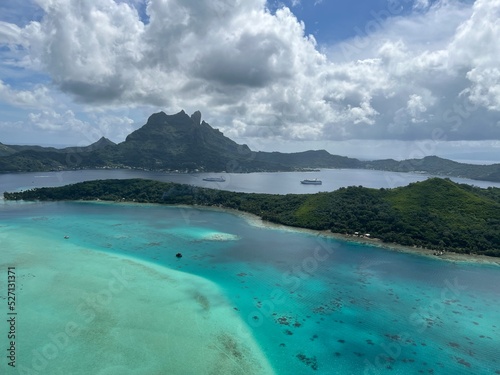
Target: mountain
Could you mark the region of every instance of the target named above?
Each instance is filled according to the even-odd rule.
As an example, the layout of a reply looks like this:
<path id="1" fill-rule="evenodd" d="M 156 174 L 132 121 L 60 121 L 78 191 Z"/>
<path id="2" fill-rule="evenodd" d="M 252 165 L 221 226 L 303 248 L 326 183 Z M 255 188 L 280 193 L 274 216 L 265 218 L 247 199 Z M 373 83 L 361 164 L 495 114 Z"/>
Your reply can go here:
<path id="1" fill-rule="evenodd" d="M 313 168 L 348 168 L 371 169 L 401 172 L 422 172 L 436 175 L 462 177 L 480 180 L 500 181 L 500 164 L 482 166 L 459 163 L 433 156 L 402 161 L 388 160 L 365 161 L 331 154 L 324 150 L 289 153 L 252 151 L 248 146 L 238 144 L 202 120 L 201 112 L 197 111 L 190 116 L 183 111 L 173 115 L 168 115 L 163 112 L 156 113 L 150 116 L 145 125 L 128 135 L 123 142 L 116 144 L 104 137 L 89 146 L 58 149 L 51 147 L 7 145 L 0 144 L 0 171 L 39 171 L 73 169 L 108 168 L 135 168 L 153 170 L 172 170 L 221 172 L 289 171 Z"/>
<path id="2" fill-rule="evenodd" d="M 478 180 L 493 181 L 500 181 L 500 164 L 484 165 L 480 165 L 460 163 L 435 156 L 428 156 L 421 159 L 410 159 L 401 161 L 397 161 L 390 159 L 365 162 L 363 166 L 367 169 L 384 170 L 398 172 L 422 172 L 430 174 L 451 177 L 460 177 Z"/>
<path id="3" fill-rule="evenodd" d="M 94 168 L 98 166 L 105 166 L 106 162 L 98 157 L 101 156 L 95 152 L 117 145 L 105 137 L 103 137 L 96 142 L 88 146 L 78 147 L 70 147 L 59 149 L 52 147 L 47 147 L 27 145 L 12 145 L 6 146 L 10 152 L 3 157 L 0 156 L 0 171 L 50 171 L 71 169 Z"/>
<path id="4" fill-rule="evenodd" d="M 67 153 L 74 152 L 90 152 L 98 150 L 104 149 L 107 147 L 111 147 L 116 146 L 116 143 L 115 143 L 108 139 L 104 137 L 102 137 L 97 141 L 88 146 L 76 147 L 69 147 L 61 149 L 58 151 Z"/>
<path id="5" fill-rule="evenodd" d="M 156 169 L 188 169 L 215 170 L 219 171 L 227 169 L 227 163 L 232 160 L 240 160 L 242 155 L 252 151 L 245 145 L 240 145 L 225 136 L 218 130 L 211 127 L 205 121 L 201 121 L 201 114 L 197 111 L 190 117 L 182 111 L 174 115 L 168 115 L 162 112 L 151 115 L 146 124 L 142 127 L 128 135 L 125 141 L 117 145 L 107 156 L 112 163 L 139 168 Z"/>
<path id="6" fill-rule="evenodd" d="M 167 169 L 240 172 L 259 171 L 287 171 L 299 168 L 324 167 L 347 167 L 356 164 L 358 160 L 332 155 L 324 151 L 310 151 L 288 154 L 273 152 L 254 152 L 246 145 L 238 144 L 201 119 L 201 114 L 199 110 L 190 116 L 183 111 L 173 115 L 168 115 L 163 112 L 153 114 L 144 126 L 130 134 L 125 141 L 117 145 L 108 159 L 117 165 L 122 164 L 138 168 L 157 169 Z"/>
<path id="7" fill-rule="evenodd" d="M 298 227 L 354 235 L 358 232 L 388 242 L 440 250 L 500 256 L 500 188 L 483 189 L 438 178 L 430 179 L 394 189 L 373 189 L 361 187 L 342 188 L 336 191 L 313 194 L 299 194 L 279 195 L 238 193 L 142 179 L 90 181 L 56 188 L 42 188 L 13 193 L 3 193 L 6 200 L 98 200 L 214 206 L 215 205 L 252 213 L 272 222 Z"/>
<path id="8" fill-rule="evenodd" d="M 363 164 L 358 159 L 329 154 L 326 150 L 317 150 L 313 151 L 309 151 L 293 153 L 265 152 L 255 152 L 255 160 L 287 166 L 294 169 L 301 168 L 362 168 Z"/>

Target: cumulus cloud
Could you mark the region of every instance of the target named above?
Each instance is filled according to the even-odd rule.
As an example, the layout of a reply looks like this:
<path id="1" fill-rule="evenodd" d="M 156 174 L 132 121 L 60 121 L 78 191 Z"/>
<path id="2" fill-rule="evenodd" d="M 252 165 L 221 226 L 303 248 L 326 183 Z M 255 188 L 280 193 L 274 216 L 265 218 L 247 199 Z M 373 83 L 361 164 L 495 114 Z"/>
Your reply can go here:
<path id="1" fill-rule="evenodd" d="M 83 133 L 88 124 L 76 118 L 73 112 L 69 110 L 61 114 L 53 110 L 46 110 L 41 112 L 35 113 L 30 113 L 28 116 L 30 122 L 33 126 L 43 130 L 51 131 L 55 131 L 68 128 Z"/>
<path id="2" fill-rule="evenodd" d="M 25 50 L 32 69 L 48 74 L 57 87 L 87 107 L 120 108 L 146 106 L 160 107 L 169 111 L 202 109 L 205 118 L 231 136 L 281 138 L 308 140 L 375 139 L 429 139 L 439 127 L 448 139 L 487 139 L 500 137 L 497 115 L 500 110 L 500 71 L 498 64 L 500 53 L 500 0 L 478 0 L 472 5 L 460 2 L 419 0 L 414 3 L 414 13 L 404 17 L 396 7 L 377 13 L 353 39 L 319 49 L 313 36 L 306 35 L 304 26 L 285 6 L 271 14 L 263 0 L 148 0 L 143 14 L 137 10 L 141 2 L 104 0 L 85 2 L 74 0 L 36 0 L 43 12 L 43 17 L 24 26 L 0 23 L 0 43 L 16 44 Z M 10 88 L 0 85 L 0 95 Z"/>
<path id="3" fill-rule="evenodd" d="M 24 29 L 24 37 L 30 41 L 30 55 L 35 62 L 39 61 L 43 69 L 48 72 L 53 80 L 63 91 L 74 94 L 77 99 L 86 102 L 107 102 L 119 99 L 135 89 L 133 83 L 134 76 L 130 74 L 130 67 L 134 73 L 137 69 L 137 63 L 142 59 L 140 37 L 144 25 L 140 22 L 136 10 L 125 3 L 118 4 L 111 0 L 101 0 L 93 2 L 40 0 L 38 3 L 46 14 L 41 22 L 33 22 Z"/>
<path id="4" fill-rule="evenodd" d="M 25 133 L 29 132 L 37 135 L 38 140 L 42 140 L 44 144 L 66 144 L 70 143 L 79 146 L 86 146 L 96 141 L 103 136 L 110 138 L 118 137 L 124 139 L 129 133 L 133 131 L 133 120 L 127 116 L 108 113 L 91 113 L 88 118 L 82 119 L 82 114 L 75 113 L 71 110 L 58 111 L 53 109 L 46 109 L 44 110 L 30 112 L 27 116 L 27 120 L 24 125 L 3 123 L 0 124 L 5 126 L 11 128 L 15 125 L 21 128 Z"/>
<path id="5" fill-rule="evenodd" d="M 478 1 L 474 7 L 474 12 L 470 18 L 460 26 L 453 41 L 450 45 L 450 53 L 457 65 L 464 67 L 467 71 L 465 76 L 471 83 L 470 87 L 465 88 L 471 101 L 490 110 L 500 111 L 500 70 L 498 66 L 500 58 L 500 45 L 498 41 L 500 34 L 500 0 Z"/>
<path id="6" fill-rule="evenodd" d="M 37 108 L 48 107 L 52 105 L 53 101 L 49 93 L 49 90 L 44 85 L 38 85 L 30 90 L 17 90 L 0 80 L 0 100 L 15 106 L 26 108 Z"/>
<path id="7" fill-rule="evenodd" d="M 99 115 L 91 114 L 89 121 L 90 121 L 97 126 L 97 131 L 94 127 L 92 130 L 92 139 L 96 140 L 102 136 L 109 138 L 125 139 L 127 135 L 131 133 L 134 129 L 133 127 L 134 121 L 126 115 L 104 114 Z"/>

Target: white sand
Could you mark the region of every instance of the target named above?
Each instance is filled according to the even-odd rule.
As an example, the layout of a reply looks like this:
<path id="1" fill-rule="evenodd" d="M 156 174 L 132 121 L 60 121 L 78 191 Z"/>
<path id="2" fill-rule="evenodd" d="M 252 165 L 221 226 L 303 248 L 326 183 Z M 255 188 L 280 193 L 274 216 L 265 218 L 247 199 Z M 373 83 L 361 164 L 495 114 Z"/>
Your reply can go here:
<path id="1" fill-rule="evenodd" d="M 20 370 L 33 374 L 97 374 L 101 375 L 188 374 L 274 374 L 273 370 L 243 321 L 235 312 L 216 285 L 204 279 L 131 258 L 83 249 L 72 244 L 70 239 L 51 240 L 46 235 L 22 228 L 10 233 L 7 225 L 0 228 L 1 255 L 0 268 L 4 273 L 7 266 L 15 266 L 17 278 L 17 366 L 15 370 L 7 367 L 4 360 L 0 366 L 0 374 L 18 374 Z M 5 287 L 0 296 L 5 297 Z"/>

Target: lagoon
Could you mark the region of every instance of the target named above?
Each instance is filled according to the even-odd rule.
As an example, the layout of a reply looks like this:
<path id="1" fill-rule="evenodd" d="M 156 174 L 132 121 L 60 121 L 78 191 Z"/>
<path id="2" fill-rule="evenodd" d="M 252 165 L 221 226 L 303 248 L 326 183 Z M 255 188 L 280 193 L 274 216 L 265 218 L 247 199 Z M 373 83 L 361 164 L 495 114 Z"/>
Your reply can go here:
<path id="1" fill-rule="evenodd" d="M 7 267 L 15 267 L 17 278 L 17 370 L 8 367 L 5 359 L 0 362 L 0 374 L 17 374 L 20 368 L 38 374 L 251 374 L 406 374 L 410 373 L 457 374 L 494 374 L 500 370 L 496 347 L 500 337 L 500 322 L 497 311 L 500 301 L 500 269 L 498 265 L 445 261 L 322 236 L 317 233 L 275 226 L 269 227 L 259 220 L 229 212 L 158 205 L 85 202 L 4 202 L 0 201 L 0 267 L 1 273 L 0 314 L 7 316 L 5 279 Z M 30 184 L 54 186 L 90 179 L 145 177 L 203 184 L 201 175 L 165 175 L 151 172 L 102 170 L 1 175 L 2 191 L 30 188 Z M 295 172 L 287 174 L 226 175 L 226 184 L 218 188 L 263 189 L 309 188 L 293 182 L 317 172 Z M 351 170 L 358 180 L 348 173 L 336 178 L 347 186 L 385 180 L 383 171 L 373 175 Z M 327 170 L 320 178 L 342 172 Z M 1 349 L 7 349 L 7 339 L 0 341 Z M 176 252 L 182 252 L 183 258 L 175 258 Z"/>
<path id="2" fill-rule="evenodd" d="M 394 251 L 283 228 L 268 228 L 231 213 L 182 207 L 84 202 L 3 202 L 0 206 L 1 269 L 15 265 L 18 278 L 18 364 L 30 368 L 45 365 L 41 374 L 208 374 L 212 373 L 243 374 L 397 374 L 420 373 L 493 374 L 500 369 L 497 357 L 497 344 L 500 337 L 500 322 L 498 317 L 500 270 L 497 265 L 452 262 Z M 65 341 L 62 334 L 71 322 L 79 326 L 79 333 Z M 57 352 L 49 345 L 58 339 Z M 182 252 L 183 258 L 175 258 L 176 252 Z M 5 315 L 5 302 L 0 310 Z"/>
<path id="3" fill-rule="evenodd" d="M 194 174 L 157 172 L 134 170 L 87 170 L 52 172 L 9 173 L 0 175 L 0 194 L 6 191 L 24 190 L 39 187 L 55 187 L 80 182 L 99 179 L 121 179 L 140 178 L 187 184 L 198 186 L 239 192 L 279 194 L 306 194 L 324 191 L 333 191 L 342 187 L 355 186 L 361 186 L 373 188 L 391 188 L 408 185 L 410 183 L 424 180 L 432 176 L 425 174 L 388 172 L 382 171 L 355 169 L 323 169 L 316 172 L 273 172 L 251 173 L 198 173 Z M 453 181 L 485 188 L 490 186 L 495 187 L 500 187 L 500 183 L 457 178 L 451 177 Z M 301 185 L 300 180 L 316 178 L 323 180 L 323 185 Z M 203 177 L 217 177 L 221 176 L 225 177 L 225 182 L 211 182 L 203 181 Z"/>

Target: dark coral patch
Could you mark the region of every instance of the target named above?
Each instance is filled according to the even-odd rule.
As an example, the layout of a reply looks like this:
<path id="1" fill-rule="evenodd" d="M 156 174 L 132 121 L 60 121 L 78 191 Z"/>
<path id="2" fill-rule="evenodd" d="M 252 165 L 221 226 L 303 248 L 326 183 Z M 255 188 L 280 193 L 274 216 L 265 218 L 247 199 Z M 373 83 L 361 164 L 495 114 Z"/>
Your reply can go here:
<path id="1" fill-rule="evenodd" d="M 461 364 L 469 368 L 471 367 L 471 364 L 463 359 L 464 358 L 455 357 L 457 362 L 460 364 Z"/>
<path id="2" fill-rule="evenodd" d="M 287 326 L 291 323 L 287 320 L 289 319 L 285 316 L 282 316 L 276 319 L 276 321 L 281 325 L 287 325 Z"/>
<path id="3" fill-rule="evenodd" d="M 303 363 L 310 367 L 314 370 L 317 370 L 318 368 L 317 358 L 315 356 L 311 357 L 307 357 L 305 354 L 299 353 L 296 357 Z"/>

